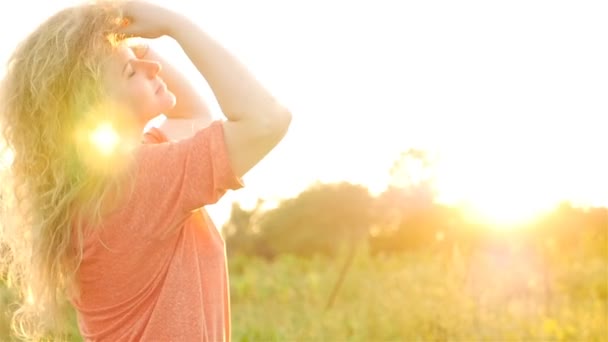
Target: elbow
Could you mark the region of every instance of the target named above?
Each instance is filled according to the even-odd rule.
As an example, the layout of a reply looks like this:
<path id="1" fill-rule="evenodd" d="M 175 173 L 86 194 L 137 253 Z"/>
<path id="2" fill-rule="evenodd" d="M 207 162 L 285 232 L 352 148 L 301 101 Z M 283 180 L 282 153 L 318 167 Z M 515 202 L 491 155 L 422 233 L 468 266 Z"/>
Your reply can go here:
<path id="1" fill-rule="evenodd" d="M 292 114 L 287 108 L 280 106 L 280 107 L 267 114 L 264 121 L 264 127 L 263 131 L 269 136 L 276 137 L 279 141 L 286 134 L 291 123 L 292 118 Z"/>
<path id="2" fill-rule="evenodd" d="M 291 123 L 292 119 L 292 115 L 290 110 L 286 108 L 282 108 L 276 115 L 275 121 L 276 129 L 277 130 L 282 133 L 282 135 L 286 134 L 287 131 Z"/>

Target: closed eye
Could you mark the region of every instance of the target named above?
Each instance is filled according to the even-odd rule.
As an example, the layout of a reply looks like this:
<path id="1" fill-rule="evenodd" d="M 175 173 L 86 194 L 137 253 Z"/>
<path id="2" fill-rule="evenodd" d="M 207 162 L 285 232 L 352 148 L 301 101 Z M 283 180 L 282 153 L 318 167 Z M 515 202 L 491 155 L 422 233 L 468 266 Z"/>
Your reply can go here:
<path id="1" fill-rule="evenodd" d="M 125 66 L 123 69 L 123 74 L 126 73 L 128 79 L 135 75 L 135 70 L 131 62 L 133 61 L 131 60 L 129 60 L 125 65 Z"/>

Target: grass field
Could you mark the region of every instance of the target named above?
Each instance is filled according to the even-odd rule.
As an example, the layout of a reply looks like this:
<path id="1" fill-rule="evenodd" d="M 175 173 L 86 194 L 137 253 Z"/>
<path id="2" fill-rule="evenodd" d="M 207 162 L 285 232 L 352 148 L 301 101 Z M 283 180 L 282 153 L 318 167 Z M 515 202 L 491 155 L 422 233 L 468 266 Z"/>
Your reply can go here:
<path id="1" fill-rule="evenodd" d="M 332 308 L 325 310 L 327 300 L 336 281 L 343 260 L 328 261 L 323 259 L 303 260 L 286 257 L 274 263 L 244 260 L 232 263 L 233 336 L 236 341 L 608 341 L 608 262 L 600 258 L 592 260 L 572 260 L 546 273 L 546 284 L 531 282 L 527 279 L 510 282 L 511 288 L 498 286 L 483 276 L 474 275 L 491 271 L 507 275 L 512 269 L 487 269 L 478 273 L 469 266 L 481 264 L 463 261 L 458 265 L 429 256 L 417 255 L 372 258 L 362 253 L 355 259 Z"/>
<path id="2" fill-rule="evenodd" d="M 425 253 L 371 257 L 363 247 L 356 254 L 331 308 L 325 309 L 346 257 L 332 259 L 321 257 L 306 259 L 284 256 L 271 262 L 253 258 L 235 257 L 230 259 L 233 336 L 234 341 L 584 341 L 608 341 L 608 260 L 603 256 L 576 255 L 547 257 L 542 267 L 532 259 L 516 257 L 517 253 L 510 254 L 498 262 L 488 254 L 442 257 Z M 0 341 L 9 340 L 6 316 L 0 323 Z M 0 299 L 4 306 L 10 297 L 6 290 L 0 290 Z"/>

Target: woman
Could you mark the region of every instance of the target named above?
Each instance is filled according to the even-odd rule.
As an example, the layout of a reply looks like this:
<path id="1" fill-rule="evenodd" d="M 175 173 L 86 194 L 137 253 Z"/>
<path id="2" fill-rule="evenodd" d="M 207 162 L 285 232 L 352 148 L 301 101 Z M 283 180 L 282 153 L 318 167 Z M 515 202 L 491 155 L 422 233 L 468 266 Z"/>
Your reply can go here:
<path id="1" fill-rule="evenodd" d="M 260 161 L 284 136 L 291 120 L 290 112 L 277 102 L 233 56 L 186 17 L 147 2 L 132 1 L 119 3 L 100 2 L 66 9 L 47 20 L 19 46 L 12 56 L 1 88 L 0 117 L 6 144 L 14 155 L 10 171 L 12 186 L 4 195 L 2 263 L 8 283 L 19 291 L 21 301 L 13 321 L 13 330 L 24 338 L 33 340 L 52 332 L 64 298 L 76 307 L 80 332 L 87 341 L 213 341 L 230 339 L 229 289 L 223 240 L 202 207 L 217 201 L 227 190 L 241 187 L 240 177 Z M 125 44 L 124 37 L 156 38 L 167 35 L 175 39 L 210 85 L 226 118 L 212 123 L 199 95 L 170 66 L 163 69 L 154 51 Z M 165 124 L 140 135 L 147 122 L 162 113 L 169 117 Z"/>

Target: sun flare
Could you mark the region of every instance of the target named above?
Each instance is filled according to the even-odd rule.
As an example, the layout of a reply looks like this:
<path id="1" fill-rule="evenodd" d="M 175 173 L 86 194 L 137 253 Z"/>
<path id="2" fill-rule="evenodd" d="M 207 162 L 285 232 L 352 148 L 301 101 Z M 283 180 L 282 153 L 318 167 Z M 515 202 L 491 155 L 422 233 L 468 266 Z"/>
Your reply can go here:
<path id="1" fill-rule="evenodd" d="M 548 165 L 542 165 L 536 161 L 536 156 L 526 156 L 523 152 L 513 153 L 511 157 L 506 153 L 478 157 L 473 154 L 448 158 L 439 165 L 437 184 L 439 201 L 443 203 L 454 204 L 463 209 L 468 219 L 488 226 L 495 229 L 514 229 L 522 226 L 554 208 L 562 199 L 561 194 L 557 192 L 555 184 L 559 184 L 559 175 Z M 525 165 L 535 165 L 535 168 L 526 168 Z"/>
<path id="2" fill-rule="evenodd" d="M 5 147 L 0 141 L 0 169 L 9 168 L 11 164 L 12 165 L 14 158 L 14 153 L 12 149 L 8 148 Z"/>
<path id="3" fill-rule="evenodd" d="M 82 162 L 89 168 L 97 172 L 115 174 L 124 166 L 128 165 L 131 153 L 139 144 L 140 135 L 138 127 L 133 118 L 124 109 L 110 104 L 99 107 L 84 115 L 85 119 L 76 128 L 74 132 L 75 143 L 78 149 L 78 155 Z"/>
<path id="4" fill-rule="evenodd" d="M 110 123 L 104 122 L 99 125 L 90 135 L 90 142 L 104 155 L 108 155 L 112 154 L 115 150 L 119 143 L 120 138 L 116 131 Z"/>
<path id="5" fill-rule="evenodd" d="M 548 209 L 538 203 L 526 202 L 515 202 L 508 200 L 502 200 L 497 198 L 484 201 L 480 200 L 465 206 L 465 211 L 472 220 L 485 224 L 492 228 L 503 230 L 514 229 L 532 221 Z"/>

